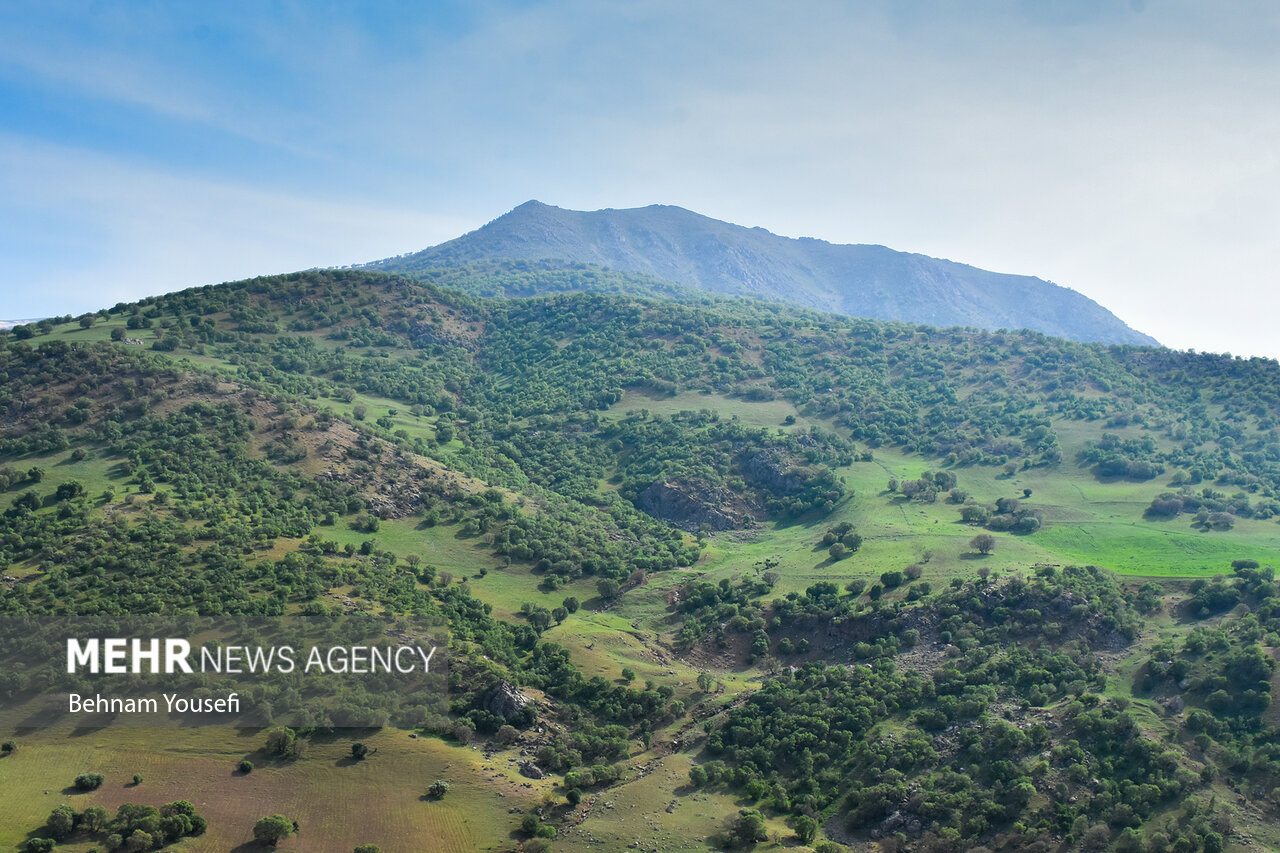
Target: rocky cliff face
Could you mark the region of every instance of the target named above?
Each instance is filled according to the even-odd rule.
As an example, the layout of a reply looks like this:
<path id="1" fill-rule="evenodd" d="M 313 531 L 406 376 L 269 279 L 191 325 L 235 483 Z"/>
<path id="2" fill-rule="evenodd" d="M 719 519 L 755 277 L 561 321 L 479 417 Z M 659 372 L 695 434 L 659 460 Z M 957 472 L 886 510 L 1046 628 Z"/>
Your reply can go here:
<path id="1" fill-rule="evenodd" d="M 703 483 L 668 481 L 656 481 L 638 494 L 636 505 L 643 511 L 654 517 L 671 523 L 686 530 L 695 531 L 705 525 L 716 531 L 742 528 L 749 517 L 758 518 L 761 514 L 760 508 L 752 505 L 743 497 L 721 487 L 714 487 Z"/>
<path id="2" fill-rule="evenodd" d="M 789 496 L 800 493 L 805 487 L 812 472 L 806 467 L 797 466 L 786 454 L 775 449 L 771 449 L 754 454 L 745 463 L 743 470 L 748 480 L 776 496 Z"/>

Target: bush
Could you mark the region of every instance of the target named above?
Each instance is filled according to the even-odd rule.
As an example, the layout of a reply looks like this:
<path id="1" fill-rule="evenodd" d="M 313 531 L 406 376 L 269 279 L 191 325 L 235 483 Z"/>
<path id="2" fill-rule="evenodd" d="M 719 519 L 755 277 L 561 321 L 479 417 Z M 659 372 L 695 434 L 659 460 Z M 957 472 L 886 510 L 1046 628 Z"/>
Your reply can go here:
<path id="1" fill-rule="evenodd" d="M 242 773 L 247 774 L 251 772 L 255 768 L 252 762 L 246 759 L 241 761 L 238 766 L 238 770 Z"/>
<path id="2" fill-rule="evenodd" d="M 259 842 L 273 847 L 282 839 L 292 834 L 294 825 L 292 821 L 282 815 L 277 814 L 259 819 L 253 828 L 253 837 Z"/>
<path id="3" fill-rule="evenodd" d="M 443 780 L 437 780 L 429 786 L 427 793 L 429 797 L 433 799 L 441 799 L 446 795 L 450 788 L 449 783 Z"/>
<path id="4" fill-rule="evenodd" d="M 85 773 L 77 776 L 74 781 L 74 786 L 81 791 L 90 791 L 95 790 L 103 784 L 104 778 L 101 774 L 93 773 Z"/>

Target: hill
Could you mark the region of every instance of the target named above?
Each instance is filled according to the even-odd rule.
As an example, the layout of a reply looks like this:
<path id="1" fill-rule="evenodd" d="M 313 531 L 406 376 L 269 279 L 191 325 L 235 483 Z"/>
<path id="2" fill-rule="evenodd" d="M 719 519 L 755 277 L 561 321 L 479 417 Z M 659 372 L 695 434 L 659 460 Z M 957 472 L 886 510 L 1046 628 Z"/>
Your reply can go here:
<path id="1" fill-rule="evenodd" d="M 941 329 L 728 299 L 653 298 L 613 291 L 488 300 L 473 293 L 593 274 L 624 288 L 614 273 L 489 263 L 450 269 L 452 287 L 364 270 L 313 271 L 194 289 L 0 332 L 0 741 L 15 744 L 0 764 L 14 792 L 0 804 L 0 845 L 42 837 L 51 808 L 195 802 L 209 827 L 181 849 L 218 850 L 249 844 L 255 819 L 276 811 L 300 822 L 304 835 L 280 848 L 344 852 L 366 842 L 392 849 L 623 849 L 702 850 L 778 836 L 823 852 L 881 844 L 907 850 L 1239 849 L 1276 847 L 1280 754 L 1273 701 L 1280 616 L 1280 365 L 1272 361 L 1066 341 L 1036 333 Z M 437 680 L 252 678 L 242 691 L 259 716 L 237 727 L 86 726 L 52 700 L 121 683 L 64 671 L 68 636 L 181 636 L 248 645 L 428 642 L 448 651 L 447 691 Z M 82 822 L 64 842 L 69 853 L 107 844 Z M 297 750 L 272 747 L 264 726 L 290 725 Z M 93 793 L 67 786 L 84 771 L 107 777 Z M 201 674 L 198 689 L 216 693 L 241 682 Z M 128 688 L 146 693 L 171 682 L 130 674 Z M 435 778 L 454 786 L 443 798 L 425 791 Z M 376 751 L 355 760 L 350 740 Z"/>
<path id="2" fill-rule="evenodd" d="M 958 263 L 871 245 L 837 245 L 814 239 L 792 239 L 712 219 L 678 207 L 659 205 L 627 210 L 573 211 L 529 201 L 472 233 L 417 253 L 373 263 L 368 268 L 406 273 L 499 260 L 557 260 L 638 274 L 708 292 L 786 302 L 851 316 L 895 320 L 939 326 L 966 326 L 991 330 L 1025 328 L 1072 340 L 1155 345 L 1154 339 L 1133 330 L 1100 305 L 1074 291 L 1034 277 L 995 273 Z"/>

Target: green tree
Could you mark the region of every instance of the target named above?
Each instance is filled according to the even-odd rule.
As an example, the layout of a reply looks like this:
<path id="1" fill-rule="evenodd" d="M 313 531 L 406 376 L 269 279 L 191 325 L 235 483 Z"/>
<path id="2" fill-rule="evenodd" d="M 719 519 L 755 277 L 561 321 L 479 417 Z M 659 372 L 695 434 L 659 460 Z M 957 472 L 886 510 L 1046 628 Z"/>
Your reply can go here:
<path id="1" fill-rule="evenodd" d="M 996 544 L 996 540 L 994 536 L 988 533 L 983 533 L 972 538 L 969 543 L 970 547 L 984 556 L 990 554 L 994 549 Z"/>
<path id="2" fill-rule="evenodd" d="M 93 773 L 84 773 L 77 776 L 74 781 L 74 784 L 77 789 L 83 791 L 89 791 L 97 789 L 103 784 L 104 778 L 101 774 Z"/>
<path id="3" fill-rule="evenodd" d="M 253 827 L 253 837 L 259 842 L 274 847 L 280 840 L 289 836 L 293 833 L 293 822 L 282 815 L 277 814 L 259 819 Z"/>
<path id="4" fill-rule="evenodd" d="M 768 838 L 766 824 L 760 812 L 754 809 L 744 809 L 740 810 L 739 815 L 732 825 L 731 836 L 740 845 L 751 845 Z"/>
<path id="5" fill-rule="evenodd" d="M 106 829 L 110 819 L 109 814 L 105 808 L 98 806 L 91 806 L 86 808 L 82 815 L 82 825 L 86 831 L 93 833 L 101 832 Z"/>
<path id="6" fill-rule="evenodd" d="M 291 758 L 297 757 L 298 751 L 298 740 L 296 732 L 292 729 L 287 727 L 277 727 L 268 731 L 266 741 L 266 750 L 268 754 Z"/>
<path id="7" fill-rule="evenodd" d="M 813 817 L 806 815 L 800 815 L 793 820 L 792 825 L 795 830 L 797 837 L 802 844 L 810 844 L 816 836 L 818 827 L 818 823 Z"/>
<path id="8" fill-rule="evenodd" d="M 71 833 L 75 826 L 76 812 L 68 806 L 63 805 L 54 809 L 46 824 L 49 834 L 56 840 L 63 840 Z"/>
<path id="9" fill-rule="evenodd" d="M 153 835 L 140 829 L 136 829 L 124 842 L 124 850 L 128 853 L 141 853 L 151 849 L 155 842 Z"/>

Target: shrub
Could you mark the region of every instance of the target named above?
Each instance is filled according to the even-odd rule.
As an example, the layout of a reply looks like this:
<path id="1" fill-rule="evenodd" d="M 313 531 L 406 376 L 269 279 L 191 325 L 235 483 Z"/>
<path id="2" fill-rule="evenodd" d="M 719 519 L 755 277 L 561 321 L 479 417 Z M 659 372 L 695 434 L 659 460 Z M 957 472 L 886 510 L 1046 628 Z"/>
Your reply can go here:
<path id="1" fill-rule="evenodd" d="M 255 768 L 252 762 L 246 759 L 241 761 L 238 766 L 239 771 L 246 774 L 250 773 Z"/>
<path id="2" fill-rule="evenodd" d="M 253 837 L 259 842 L 273 847 L 282 839 L 292 834 L 294 825 L 292 821 L 282 815 L 277 814 L 259 819 L 253 828 Z"/>
<path id="3" fill-rule="evenodd" d="M 84 773 L 77 776 L 74 781 L 74 786 L 81 791 L 90 791 L 95 790 L 103 784 L 104 778 L 101 774 L 93 773 Z"/>

